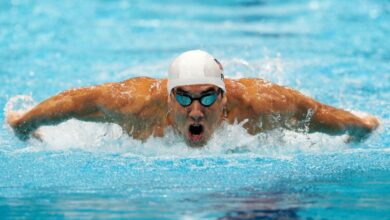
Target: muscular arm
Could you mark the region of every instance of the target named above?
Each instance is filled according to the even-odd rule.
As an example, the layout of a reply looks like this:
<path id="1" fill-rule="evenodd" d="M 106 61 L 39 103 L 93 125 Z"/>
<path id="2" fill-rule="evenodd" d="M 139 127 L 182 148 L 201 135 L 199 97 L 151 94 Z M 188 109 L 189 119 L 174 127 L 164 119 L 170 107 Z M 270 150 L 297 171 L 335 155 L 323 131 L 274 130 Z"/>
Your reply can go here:
<path id="1" fill-rule="evenodd" d="M 19 138 L 23 140 L 28 139 L 29 134 L 41 126 L 48 125 L 54 125 L 69 119 L 74 118 L 85 121 L 102 122 L 113 122 L 127 128 L 137 124 L 137 119 L 141 117 L 139 113 L 145 114 L 144 108 L 151 106 L 154 103 L 151 97 L 152 93 L 151 91 L 152 85 L 156 80 L 149 78 L 135 78 L 119 83 L 108 83 L 101 85 L 84 88 L 74 89 L 68 90 L 49 98 L 22 115 L 16 117 L 11 114 L 7 115 L 7 120 Z"/>
<path id="2" fill-rule="evenodd" d="M 327 133 L 333 135 L 337 135 L 346 133 L 354 140 L 359 140 L 364 138 L 371 132 L 379 126 L 379 120 L 373 116 L 369 115 L 362 116 L 358 116 L 350 112 L 330 106 L 322 104 L 317 102 L 318 107 L 314 113 L 313 117 L 309 125 L 310 132 L 318 132 L 316 131 Z M 302 106 L 302 108 L 307 108 L 311 106 Z"/>
<path id="3" fill-rule="evenodd" d="M 308 132 L 323 132 L 332 135 L 337 135 L 347 133 L 354 139 L 359 139 L 364 137 L 377 127 L 379 122 L 375 117 L 371 116 L 360 117 L 347 111 L 326 105 L 304 95 L 295 90 L 285 87 L 270 83 L 260 79 L 247 79 L 249 78 L 235 81 L 226 82 L 227 88 L 233 92 L 230 96 L 231 103 L 237 103 L 236 106 L 230 106 L 232 112 L 237 111 L 230 116 L 230 120 L 242 120 L 249 117 L 249 122 L 245 125 L 250 133 L 255 133 L 281 126 L 290 129 L 301 130 Z M 241 111 L 233 109 L 246 109 Z"/>
<path id="4" fill-rule="evenodd" d="M 29 134 L 41 126 L 48 125 L 54 125 L 69 119 L 72 118 L 76 118 L 88 121 L 102 121 L 110 119 L 104 113 L 100 111 L 98 104 L 99 99 L 103 95 L 106 85 L 92 87 L 68 90 L 60 93 L 42 102 L 27 112 L 19 116 L 12 115 L 12 112 L 8 116 L 8 122 L 14 130 L 16 135 L 21 139 L 24 140 L 28 139 Z"/>

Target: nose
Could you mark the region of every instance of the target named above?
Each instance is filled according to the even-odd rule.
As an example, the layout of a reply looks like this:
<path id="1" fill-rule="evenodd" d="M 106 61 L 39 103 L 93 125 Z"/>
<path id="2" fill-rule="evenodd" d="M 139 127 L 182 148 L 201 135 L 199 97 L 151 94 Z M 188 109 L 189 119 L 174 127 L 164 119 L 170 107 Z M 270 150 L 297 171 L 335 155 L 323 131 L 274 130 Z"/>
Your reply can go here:
<path id="1" fill-rule="evenodd" d="M 196 122 L 200 122 L 204 117 L 204 115 L 202 111 L 202 107 L 199 101 L 194 101 L 190 107 L 189 112 L 189 117 L 195 121 Z"/>

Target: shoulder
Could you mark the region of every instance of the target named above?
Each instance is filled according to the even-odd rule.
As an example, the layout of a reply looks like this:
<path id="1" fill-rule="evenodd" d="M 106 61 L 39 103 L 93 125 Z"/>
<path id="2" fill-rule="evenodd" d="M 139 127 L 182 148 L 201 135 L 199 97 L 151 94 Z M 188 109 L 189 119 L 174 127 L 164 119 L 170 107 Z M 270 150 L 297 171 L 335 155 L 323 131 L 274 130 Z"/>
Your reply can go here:
<path id="1" fill-rule="evenodd" d="M 233 79 L 226 79 L 225 82 L 227 89 L 234 93 L 234 92 L 238 92 L 242 93 L 251 94 L 266 92 L 274 91 L 278 91 L 289 89 L 289 88 L 267 81 L 263 79 L 257 78 L 242 78 L 237 80 Z"/>
<path id="2" fill-rule="evenodd" d="M 227 97 L 231 99 L 238 99 L 240 100 L 248 103 L 254 101 L 251 99 L 259 97 L 260 94 L 268 93 L 270 88 L 272 89 L 276 85 L 262 79 L 256 78 L 243 78 L 241 79 L 226 79 L 225 82 Z"/>
<path id="3" fill-rule="evenodd" d="M 167 98 L 166 79 L 157 79 L 146 77 L 134 77 L 121 82 L 113 83 L 105 83 L 100 86 L 101 98 L 103 102 L 110 102 L 112 107 L 113 106 L 116 108 L 123 108 L 127 111 L 135 112 L 142 111 L 146 106 L 155 105 L 162 105 L 166 102 Z"/>
<path id="4" fill-rule="evenodd" d="M 225 79 L 225 83 L 227 90 L 235 91 L 240 90 L 241 92 L 244 88 L 245 91 L 259 88 L 259 86 L 261 87 L 273 85 L 269 82 L 265 80 L 258 78 L 243 78 L 239 79 Z"/>
<path id="5" fill-rule="evenodd" d="M 234 104 L 230 106 L 246 106 L 250 108 L 256 112 L 271 112 L 288 107 L 288 106 L 291 101 L 296 95 L 296 91 L 286 87 L 278 85 L 262 79 L 256 78 L 244 78 L 236 80 L 230 79 L 225 79 L 226 88 L 227 92 L 228 104 Z"/>
<path id="6" fill-rule="evenodd" d="M 157 97 L 167 96 L 167 88 L 166 90 L 167 83 L 167 79 L 158 79 L 147 77 L 136 77 L 132 78 L 116 83 L 109 83 L 103 84 L 104 88 L 109 90 L 109 92 L 116 94 L 114 95 L 123 94 L 124 96 L 128 95 L 134 98 L 144 98 L 148 99 L 152 98 Z"/>

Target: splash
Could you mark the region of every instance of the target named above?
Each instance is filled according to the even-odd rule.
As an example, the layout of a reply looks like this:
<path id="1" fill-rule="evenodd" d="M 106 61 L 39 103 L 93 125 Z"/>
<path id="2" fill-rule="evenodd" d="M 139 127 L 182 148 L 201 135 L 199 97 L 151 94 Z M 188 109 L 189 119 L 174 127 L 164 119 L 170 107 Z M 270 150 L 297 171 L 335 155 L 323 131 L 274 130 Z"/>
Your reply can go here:
<path id="1" fill-rule="evenodd" d="M 245 120 L 243 122 L 231 124 L 223 123 L 206 146 L 200 149 L 191 148 L 186 145 L 181 137 L 177 136 L 172 129 L 168 127 L 165 131 L 165 137 L 161 138 L 157 137 L 151 137 L 145 143 L 134 139 L 124 132 L 121 127 L 115 124 L 107 123 L 100 123 L 84 122 L 72 119 L 55 126 L 43 126 L 36 131 L 40 134 L 41 141 L 30 139 L 27 148 L 18 149 L 17 152 L 36 151 L 65 151 L 78 149 L 83 151 L 114 154 L 119 154 L 126 157 L 132 156 L 153 157 L 190 157 L 219 156 L 233 154 L 250 154 L 285 159 L 291 158 L 298 153 L 316 153 L 333 152 L 348 148 L 344 141 L 344 137 L 331 137 L 320 133 L 309 134 L 304 132 L 298 133 L 282 129 L 276 129 L 272 131 L 255 135 L 249 135 L 243 127 Z M 23 112 L 31 108 L 35 103 L 33 99 L 29 96 L 18 96 L 9 100 L 6 106 L 6 112 L 14 111 L 19 112 Z"/>
<path id="2" fill-rule="evenodd" d="M 19 95 L 11 98 L 10 99 L 6 104 L 4 110 L 6 116 L 11 112 L 17 113 L 20 114 L 25 112 L 29 110 L 34 106 L 36 105 L 36 103 L 31 96 L 25 95 Z"/>
<path id="3" fill-rule="evenodd" d="M 264 50 L 265 56 L 261 59 L 250 60 L 246 60 L 242 58 L 237 58 L 222 60 L 226 70 L 227 68 L 229 71 L 226 75 L 230 78 L 237 79 L 245 77 L 256 77 L 264 79 L 275 83 L 282 84 L 286 84 L 285 70 L 287 63 L 286 61 L 282 59 L 281 55 L 279 53 L 274 56 L 268 55 L 269 51 L 266 49 Z"/>
<path id="4" fill-rule="evenodd" d="M 299 133 L 283 129 L 276 129 L 268 132 L 255 135 L 249 135 L 242 125 L 246 122 L 231 124 L 224 123 L 215 133 L 207 145 L 200 149 L 194 149 L 187 146 L 181 137 L 177 136 L 170 127 L 166 129 L 164 138 L 153 137 L 144 142 L 131 138 L 117 124 L 84 122 L 73 119 L 55 126 L 44 126 L 37 130 L 43 142 L 32 139 L 28 142 L 27 147 L 16 151 L 57 151 L 80 150 L 92 152 L 119 154 L 126 157 L 138 156 L 145 157 L 196 157 L 215 156 L 235 154 L 250 154 L 285 159 L 291 158 L 300 153 L 306 153 L 315 154 L 340 152 L 346 149 L 351 149 L 350 145 L 346 144 L 347 136 L 330 136 L 318 133 L 307 133 L 307 124 L 310 120 L 310 111 L 307 121 L 303 121 L 303 128 Z M 284 83 L 286 63 L 278 54 L 274 57 L 267 55 L 260 60 L 249 61 L 242 59 L 223 60 L 224 66 L 228 66 L 231 71 L 228 75 L 232 78 L 242 77 L 244 71 L 246 76 L 260 77 L 278 83 Z M 10 112 L 16 112 L 20 114 L 28 110 L 37 103 L 29 96 L 15 96 L 8 101 L 5 108 L 6 115 Z M 147 70 L 151 72 L 159 71 L 163 67 L 159 64 L 155 66 L 149 66 Z"/>

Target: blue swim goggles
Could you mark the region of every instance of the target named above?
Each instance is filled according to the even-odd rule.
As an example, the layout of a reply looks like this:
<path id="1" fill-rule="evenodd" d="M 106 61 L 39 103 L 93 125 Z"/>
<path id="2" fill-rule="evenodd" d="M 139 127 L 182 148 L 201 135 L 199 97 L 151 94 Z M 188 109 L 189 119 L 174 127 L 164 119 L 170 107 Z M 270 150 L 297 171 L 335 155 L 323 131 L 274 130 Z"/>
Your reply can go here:
<path id="1" fill-rule="evenodd" d="M 175 97 L 177 101 L 181 106 L 186 107 L 190 106 L 194 100 L 198 100 L 202 106 L 207 107 L 211 106 L 216 101 L 218 97 L 221 92 L 221 89 L 217 90 L 219 91 L 213 91 L 207 92 L 198 97 L 197 98 L 193 97 L 187 93 L 180 91 L 180 90 L 175 92 Z"/>

